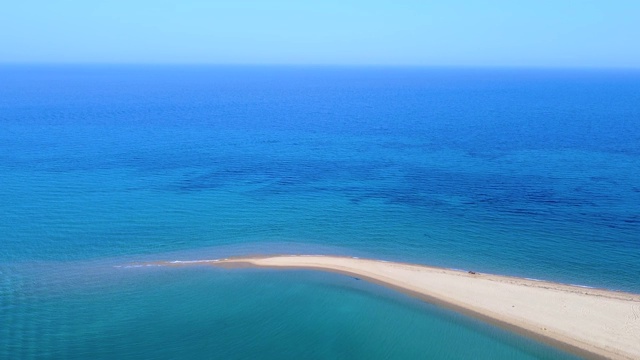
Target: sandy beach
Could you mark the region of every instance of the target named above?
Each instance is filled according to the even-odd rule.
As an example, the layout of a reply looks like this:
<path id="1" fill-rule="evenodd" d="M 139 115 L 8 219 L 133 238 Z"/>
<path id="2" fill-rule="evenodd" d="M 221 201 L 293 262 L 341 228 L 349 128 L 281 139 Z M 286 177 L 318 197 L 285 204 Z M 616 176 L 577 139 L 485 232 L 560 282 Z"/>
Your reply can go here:
<path id="1" fill-rule="evenodd" d="M 216 260 L 182 261 L 164 262 L 159 264 L 174 266 L 205 265 L 232 267 L 252 267 L 308 269 L 336 272 L 357 277 L 393 288 L 406 293 L 478 318 L 567 350 L 587 358 L 640 359 L 640 295 L 511 277 L 474 273 L 402 263 L 365 259 L 331 256 L 300 256 L 251 257 Z"/>

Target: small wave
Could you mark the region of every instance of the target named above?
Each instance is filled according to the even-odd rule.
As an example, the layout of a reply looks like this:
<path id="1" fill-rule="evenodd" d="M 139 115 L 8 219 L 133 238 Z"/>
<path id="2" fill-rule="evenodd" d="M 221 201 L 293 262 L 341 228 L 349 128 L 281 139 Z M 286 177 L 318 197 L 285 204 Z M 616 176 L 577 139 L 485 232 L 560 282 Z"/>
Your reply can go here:
<path id="1" fill-rule="evenodd" d="M 205 263 L 216 262 L 221 261 L 218 259 L 213 259 L 209 260 L 177 260 L 168 262 L 168 263 L 175 264 L 186 264 Z"/>
<path id="2" fill-rule="evenodd" d="M 112 267 L 117 268 L 121 268 L 125 269 L 134 268 L 151 267 L 154 267 L 163 266 L 159 264 L 154 264 L 148 263 L 150 264 L 142 264 L 124 265 L 115 265 Z"/>
<path id="3" fill-rule="evenodd" d="M 590 286 L 575 284 L 569 284 L 569 285 L 582 288 L 594 289 L 594 287 Z"/>

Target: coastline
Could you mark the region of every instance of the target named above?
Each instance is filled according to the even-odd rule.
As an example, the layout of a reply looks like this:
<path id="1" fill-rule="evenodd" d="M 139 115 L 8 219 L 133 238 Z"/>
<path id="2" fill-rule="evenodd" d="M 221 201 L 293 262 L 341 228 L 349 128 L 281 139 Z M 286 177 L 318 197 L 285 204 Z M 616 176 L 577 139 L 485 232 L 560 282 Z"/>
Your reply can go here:
<path id="1" fill-rule="evenodd" d="M 283 255 L 263 257 L 249 257 L 207 260 L 157 262 L 152 264 L 166 266 L 183 266 L 206 265 L 229 268 L 252 267 L 279 269 L 304 269 L 335 272 L 360 278 L 454 310 L 549 344 L 589 359 L 640 359 L 640 295 L 529 279 L 476 273 L 411 264 L 350 257 L 315 255 Z"/>

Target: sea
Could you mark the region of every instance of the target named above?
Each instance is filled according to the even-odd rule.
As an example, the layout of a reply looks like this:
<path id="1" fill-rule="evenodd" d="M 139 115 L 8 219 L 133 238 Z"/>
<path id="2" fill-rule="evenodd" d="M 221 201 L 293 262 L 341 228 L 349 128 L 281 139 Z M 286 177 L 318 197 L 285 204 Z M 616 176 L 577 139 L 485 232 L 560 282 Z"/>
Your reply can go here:
<path id="1" fill-rule="evenodd" d="M 0 359 L 575 359 L 575 355 L 452 311 L 349 276 L 308 271 L 141 266 L 146 261 L 214 259 L 242 255 L 293 254 L 326 254 L 383 259 L 640 293 L 640 71 L 619 69 L 435 68 L 405 67 L 132 65 L 0 65 Z"/>

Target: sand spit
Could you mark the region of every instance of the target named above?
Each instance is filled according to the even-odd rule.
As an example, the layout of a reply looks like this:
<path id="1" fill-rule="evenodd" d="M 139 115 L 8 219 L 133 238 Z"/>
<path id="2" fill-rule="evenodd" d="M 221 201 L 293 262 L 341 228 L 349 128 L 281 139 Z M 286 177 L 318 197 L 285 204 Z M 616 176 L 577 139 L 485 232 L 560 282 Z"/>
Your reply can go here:
<path id="1" fill-rule="evenodd" d="M 178 266 L 208 265 L 230 267 L 252 267 L 308 269 L 337 272 L 375 282 L 487 321 L 567 350 L 587 358 L 640 359 L 640 295 L 574 286 L 529 279 L 482 274 L 402 263 L 346 257 L 305 255 L 301 256 L 281 256 L 234 258 L 226 259 L 155 263 L 159 265 Z"/>

